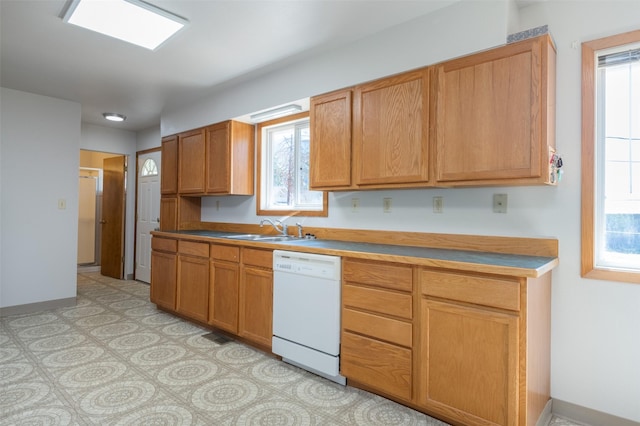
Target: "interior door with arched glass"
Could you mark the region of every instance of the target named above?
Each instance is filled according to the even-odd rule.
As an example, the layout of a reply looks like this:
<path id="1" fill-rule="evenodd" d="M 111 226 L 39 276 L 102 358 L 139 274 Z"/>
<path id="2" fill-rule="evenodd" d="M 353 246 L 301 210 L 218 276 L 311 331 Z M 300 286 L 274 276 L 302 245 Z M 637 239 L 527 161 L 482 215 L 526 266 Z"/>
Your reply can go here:
<path id="1" fill-rule="evenodd" d="M 161 151 L 154 151 L 138 155 L 138 172 L 136 228 L 136 248 L 135 279 L 141 281 L 149 283 L 151 274 L 151 231 L 159 229 L 160 205 L 160 167 Z"/>

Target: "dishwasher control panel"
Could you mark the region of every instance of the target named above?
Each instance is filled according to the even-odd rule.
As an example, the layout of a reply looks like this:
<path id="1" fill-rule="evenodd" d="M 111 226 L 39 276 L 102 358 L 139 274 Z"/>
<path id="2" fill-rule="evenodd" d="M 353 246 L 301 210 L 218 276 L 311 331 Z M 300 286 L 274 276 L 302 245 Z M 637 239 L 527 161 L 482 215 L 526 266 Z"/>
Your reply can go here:
<path id="1" fill-rule="evenodd" d="M 341 257 L 322 255 L 275 250 L 273 256 L 273 271 L 285 272 L 334 280 L 339 280 L 341 272 Z"/>

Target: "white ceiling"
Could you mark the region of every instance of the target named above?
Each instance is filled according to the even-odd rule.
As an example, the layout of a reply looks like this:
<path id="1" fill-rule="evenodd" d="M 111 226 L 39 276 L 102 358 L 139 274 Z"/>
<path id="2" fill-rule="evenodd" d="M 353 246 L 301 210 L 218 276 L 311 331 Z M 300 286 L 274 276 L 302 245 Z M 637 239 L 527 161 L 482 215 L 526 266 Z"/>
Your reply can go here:
<path id="1" fill-rule="evenodd" d="M 245 78 L 250 78 L 289 61 L 348 43 L 445 7 L 460 0 L 384 0 L 289 0 L 285 1 L 265 0 L 148 0 L 153 4 L 187 19 L 188 26 L 154 52 L 103 36 L 63 22 L 60 17 L 66 0 L 0 0 L 0 84 L 4 87 L 79 102 L 82 106 L 82 121 L 135 131 L 159 125 L 162 109 L 195 100 L 220 85 Z M 111 124 L 102 119 L 102 112 L 123 113 L 128 117 L 125 123 Z"/>

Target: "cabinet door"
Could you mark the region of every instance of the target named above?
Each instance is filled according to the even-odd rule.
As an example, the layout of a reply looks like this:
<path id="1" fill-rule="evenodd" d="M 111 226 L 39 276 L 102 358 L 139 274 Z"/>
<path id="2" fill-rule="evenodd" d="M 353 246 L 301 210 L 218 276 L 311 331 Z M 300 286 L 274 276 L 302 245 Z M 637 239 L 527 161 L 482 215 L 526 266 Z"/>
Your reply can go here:
<path id="1" fill-rule="evenodd" d="M 206 127 L 206 192 L 212 194 L 253 195 L 254 181 L 254 126 L 246 123 L 228 121 Z"/>
<path id="2" fill-rule="evenodd" d="M 205 137 L 203 129 L 193 130 L 179 135 L 179 154 L 178 159 L 179 163 L 178 184 L 180 193 L 204 193 L 205 187 Z"/>
<path id="3" fill-rule="evenodd" d="M 219 261 L 211 261 L 211 268 L 210 290 L 209 309 L 209 323 L 224 330 L 237 334 L 238 330 L 239 285 L 239 265 L 235 263 Z"/>
<path id="4" fill-rule="evenodd" d="M 150 296 L 150 301 L 159 306 L 171 310 L 176 310 L 176 297 L 177 257 L 175 254 L 152 251 L 151 260 L 151 273 Z"/>
<path id="5" fill-rule="evenodd" d="M 230 143 L 230 122 L 226 122 L 207 127 L 206 131 L 206 142 L 207 146 L 206 161 L 207 178 L 206 183 L 206 191 L 212 193 L 226 193 L 230 192 L 230 178 L 231 174 L 230 165 L 231 156 Z"/>
<path id="6" fill-rule="evenodd" d="M 240 314 L 239 335 L 261 345 L 270 348 L 272 337 L 273 293 L 273 273 L 271 270 L 256 268 L 249 266 L 243 266 L 242 270 L 240 302 Z"/>
<path id="7" fill-rule="evenodd" d="M 421 69 L 357 86 L 354 95 L 354 149 L 355 183 L 359 185 L 404 184 L 423 184 L 428 181 L 429 125 L 429 69 Z"/>
<path id="8" fill-rule="evenodd" d="M 178 229 L 178 198 L 174 196 L 175 197 L 168 197 L 162 196 L 160 202 L 160 231 L 170 231 Z"/>
<path id="9" fill-rule="evenodd" d="M 178 190 L 178 135 L 174 135 L 163 138 L 161 144 L 161 150 L 162 154 L 161 159 L 161 194 L 176 194 Z"/>
<path id="10" fill-rule="evenodd" d="M 203 258 L 178 255 L 178 262 L 177 304 L 176 310 L 188 317 L 203 322 L 207 322 L 208 318 L 209 284 L 209 258 Z"/>
<path id="11" fill-rule="evenodd" d="M 347 89 L 311 98 L 310 107 L 310 127 L 311 131 L 310 144 L 310 189 L 322 189 L 326 188 L 333 189 L 351 186 L 352 132 L 352 89 Z"/>
<path id="12" fill-rule="evenodd" d="M 436 134 L 437 180 L 441 182 L 468 182 L 489 183 L 493 180 L 506 180 L 536 178 L 542 182 L 548 179 L 548 160 L 549 146 L 555 145 L 554 136 L 555 90 L 554 86 L 555 52 L 547 36 L 514 44 L 443 63 L 436 67 Z"/>
<path id="13" fill-rule="evenodd" d="M 421 335 L 420 402 L 424 407 L 469 425 L 515 425 L 517 421 L 518 383 L 518 320 L 516 316 L 488 310 L 423 298 L 421 302 Z"/>

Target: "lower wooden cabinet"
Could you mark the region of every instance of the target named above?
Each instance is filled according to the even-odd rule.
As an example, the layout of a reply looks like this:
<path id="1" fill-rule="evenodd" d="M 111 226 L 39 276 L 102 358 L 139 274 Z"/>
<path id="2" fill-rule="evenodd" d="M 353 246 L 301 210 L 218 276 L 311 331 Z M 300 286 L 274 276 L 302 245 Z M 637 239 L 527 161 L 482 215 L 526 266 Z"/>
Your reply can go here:
<path id="1" fill-rule="evenodd" d="M 350 384 L 378 393 L 451 423 L 469 425 L 534 426 L 550 400 L 550 316 L 551 276 L 549 272 L 537 278 L 499 275 L 345 257 L 342 261 L 341 373 Z M 158 237 L 153 236 L 151 300 L 161 307 L 234 334 L 262 349 L 270 350 L 272 335 L 273 287 L 272 250 Z"/>
<path id="2" fill-rule="evenodd" d="M 157 305 L 166 309 L 175 310 L 176 306 L 176 289 L 177 267 L 177 257 L 176 253 L 178 240 L 154 237 L 152 239 L 151 271 L 150 300 Z"/>
<path id="3" fill-rule="evenodd" d="M 411 400 L 412 394 L 412 350 L 407 348 L 392 344 L 373 338 L 346 332 L 342 334 L 341 349 L 341 374 L 350 379 L 374 389 L 378 389 L 386 394 L 398 397 L 405 400 Z"/>
<path id="4" fill-rule="evenodd" d="M 413 388 L 414 356 L 413 351 L 412 266 L 381 262 L 363 261 L 345 258 L 343 262 L 341 347 L 341 374 L 351 380 L 370 388 L 405 401 L 411 401 L 414 395 Z"/>
<path id="5" fill-rule="evenodd" d="M 271 348 L 272 333 L 273 296 L 272 250 L 260 250 L 249 248 L 242 248 L 242 258 L 240 288 L 240 308 L 239 335 L 262 346 Z"/>
<path id="6" fill-rule="evenodd" d="M 420 366 L 418 372 L 419 394 L 418 403 L 426 412 L 467 425 L 535 425 L 550 398 L 549 368 L 550 346 L 550 272 L 538 278 L 525 278 L 496 276 L 459 271 L 445 271 L 419 268 L 420 286 L 420 349 Z"/>
<path id="7" fill-rule="evenodd" d="M 498 312 L 424 298 L 421 303 L 421 364 L 419 382 L 421 386 L 420 404 L 433 411 L 460 420 L 469 425 L 517 425 L 518 377 L 518 319 L 516 315 Z"/>
<path id="8" fill-rule="evenodd" d="M 211 244 L 211 251 L 210 279 L 209 308 L 209 324 L 229 332 L 236 334 L 238 333 L 239 309 L 239 279 L 240 275 L 239 256 L 240 247 Z"/>
<path id="9" fill-rule="evenodd" d="M 176 311 L 190 318 L 206 323 L 208 318 L 209 274 L 209 244 L 179 240 L 178 245 L 177 295 Z"/>

